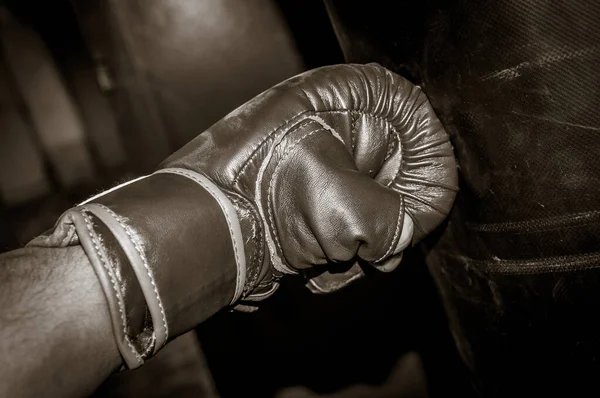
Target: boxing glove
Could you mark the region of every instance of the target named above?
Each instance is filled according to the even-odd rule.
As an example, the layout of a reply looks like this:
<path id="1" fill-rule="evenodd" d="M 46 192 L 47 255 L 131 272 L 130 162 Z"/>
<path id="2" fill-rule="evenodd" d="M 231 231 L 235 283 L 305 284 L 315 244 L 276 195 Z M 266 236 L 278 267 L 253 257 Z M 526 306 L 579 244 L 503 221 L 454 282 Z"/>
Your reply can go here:
<path id="1" fill-rule="evenodd" d="M 456 168 L 449 139 L 420 88 L 378 65 L 332 65 L 304 73 L 270 89 L 238 108 L 164 161 L 156 172 L 121 185 L 92 198 L 65 213 L 50 232 L 33 240 L 30 244 L 53 247 L 80 244 L 86 252 L 104 290 L 110 311 L 116 340 L 126 366 L 133 369 L 156 352 L 172 337 L 184 333 L 218 310 L 229 305 L 247 305 L 272 295 L 282 275 L 304 273 L 313 292 L 331 292 L 362 276 L 365 264 L 387 272 L 398 266 L 404 248 L 422 238 L 443 220 L 453 203 L 457 184 Z"/>

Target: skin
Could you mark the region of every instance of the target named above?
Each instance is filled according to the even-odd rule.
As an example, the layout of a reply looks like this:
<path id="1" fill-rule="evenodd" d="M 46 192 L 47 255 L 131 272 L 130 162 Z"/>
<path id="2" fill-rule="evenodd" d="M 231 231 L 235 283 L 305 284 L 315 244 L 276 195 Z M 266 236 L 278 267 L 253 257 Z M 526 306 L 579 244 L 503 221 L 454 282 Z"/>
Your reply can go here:
<path id="1" fill-rule="evenodd" d="M 0 397 L 19 396 L 80 396 L 89 395 L 113 372 L 121 366 L 121 359 L 113 338 L 111 323 L 105 298 L 94 271 L 81 247 L 76 246 L 59 249 L 25 248 L 0 255 L 0 370 Z"/>

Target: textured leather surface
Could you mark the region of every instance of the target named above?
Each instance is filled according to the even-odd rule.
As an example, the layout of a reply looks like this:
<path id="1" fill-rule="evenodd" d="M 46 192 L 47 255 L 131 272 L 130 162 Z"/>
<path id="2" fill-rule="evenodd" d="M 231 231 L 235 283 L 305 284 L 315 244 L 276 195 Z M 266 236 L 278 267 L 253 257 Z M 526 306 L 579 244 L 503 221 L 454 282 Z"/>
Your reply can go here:
<path id="1" fill-rule="evenodd" d="M 61 217 L 52 231 L 33 240 L 29 245 L 55 247 L 81 244 L 94 268 L 104 291 L 110 311 L 116 341 L 127 367 L 134 368 L 142 365 L 145 359 L 154 354 L 169 340 L 195 327 L 200 322 L 231 303 L 239 274 L 236 270 L 236 258 L 229 224 L 224 213 L 213 196 L 200 185 L 181 175 L 160 173 L 143 178 L 112 191 L 68 211 Z"/>
<path id="2" fill-rule="evenodd" d="M 206 312 L 224 307 L 229 304 L 235 285 L 235 265 L 230 233 L 222 213 L 211 196 L 199 185 L 191 183 L 183 177 L 175 175 L 157 174 L 102 197 L 97 200 L 117 214 L 125 216 L 132 231 L 138 231 L 137 236 L 144 250 L 158 287 L 170 334 L 176 336 L 195 326 L 195 319 L 203 319 L 212 314 Z M 211 297 L 210 303 L 189 299 L 194 297 Z M 202 288 L 209 292 L 199 292 Z"/>
<path id="3" fill-rule="evenodd" d="M 482 2 L 469 0 L 451 1 L 434 0 L 410 5 L 376 1 L 359 8 L 348 2 L 333 0 L 327 2 L 345 55 L 350 62 L 378 62 L 422 85 L 455 145 L 462 186 L 448 227 L 428 256 L 429 265 L 443 296 L 457 345 L 472 372 L 474 383 L 483 396 L 599 396 L 600 388 L 597 382 L 600 329 L 595 307 L 599 299 L 600 229 L 598 206 L 600 198 L 600 169 L 598 165 L 600 118 L 600 75 L 599 71 L 600 5 L 592 0 L 555 2 L 524 0 Z"/>
<path id="4" fill-rule="evenodd" d="M 108 300 L 118 345 L 129 367 L 139 366 L 149 352 L 156 353 L 169 337 L 179 336 L 242 295 L 245 301 L 265 299 L 276 289 L 281 273 L 298 273 L 320 265 L 327 272 L 346 267 L 341 278 L 333 273 L 314 275 L 312 287 L 321 293 L 337 289 L 362 275 L 361 265 L 352 265 L 360 259 L 383 271 L 391 271 L 399 264 L 404 248 L 430 232 L 447 216 L 455 198 L 457 175 L 452 149 L 446 134 L 421 89 L 376 64 L 370 65 L 340 65 L 316 69 L 285 81 L 238 108 L 163 162 L 156 173 L 112 189 L 67 212 L 50 235 L 38 238 L 32 244 L 55 246 L 81 243 L 96 270 Z M 137 349 L 133 346 L 151 323 L 154 340 Z M 135 284 L 128 267 L 132 267 L 139 285 Z M 140 289 L 148 310 L 140 305 Z"/>
<path id="5" fill-rule="evenodd" d="M 353 264 L 357 257 L 380 266 L 384 270 L 391 270 L 399 263 L 402 249 L 412 241 L 418 241 L 442 221 L 452 205 L 456 189 L 456 172 L 452 149 L 445 133 L 422 90 L 374 63 L 370 65 L 338 65 L 315 69 L 288 80 L 263 93 L 228 115 L 164 162 L 162 167 L 179 167 L 199 171 L 210 177 L 219 185 L 249 199 L 255 204 L 265 224 L 270 260 L 281 272 L 294 272 L 333 262 Z M 342 278 L 322 276 L 315 279 L 316 291 L 332 291 L 363 273 L 356 264 Z M 334 272 L 324 267 L 317 272 Z"/>

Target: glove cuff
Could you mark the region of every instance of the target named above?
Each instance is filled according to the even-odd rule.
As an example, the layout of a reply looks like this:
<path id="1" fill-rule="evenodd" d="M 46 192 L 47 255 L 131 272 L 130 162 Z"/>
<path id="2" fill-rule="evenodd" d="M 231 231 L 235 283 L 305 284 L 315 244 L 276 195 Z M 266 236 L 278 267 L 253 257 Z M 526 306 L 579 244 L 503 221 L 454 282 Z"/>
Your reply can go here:
<path id="1" fill-rule="evenodd" d="M 157 353 L 168 340 L 189 330 L 220 309 L 237 302 L 252 291 L 259 283 L 264 254 L 260 226 L 250 205 L 242 197 L 227 195 L 206 177 L 185 169 L 166 169 L 111 190 L 89 200 L 63 214 L 50 234 L 36 238 L 29 245 L 56 247 L 80 244 L 84 249 L 97 275 L 107 300 L 116 341 L 126 366 L 131 369 L 141 366 L 147 358 Z"/>

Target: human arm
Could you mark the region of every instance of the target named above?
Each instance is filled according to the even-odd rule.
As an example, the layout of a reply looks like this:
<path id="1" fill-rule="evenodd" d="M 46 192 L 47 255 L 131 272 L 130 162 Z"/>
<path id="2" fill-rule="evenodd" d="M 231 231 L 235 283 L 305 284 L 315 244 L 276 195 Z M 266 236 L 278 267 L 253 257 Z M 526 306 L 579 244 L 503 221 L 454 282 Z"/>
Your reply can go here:
<path id="1" fill-rule="evenodd" d="M 121 359 L 114 340 L 108 311 L 102 290 L 86 255 L 80 245 L 62 248 L 50 248 L 28 247 L 0 255 L 0 370 L 0 397 L 53 396 L 81 396 L 91 393 L 100 383 L 120 366 Z"/>

